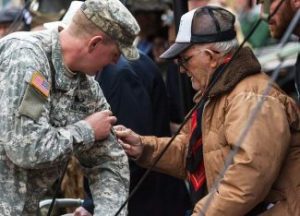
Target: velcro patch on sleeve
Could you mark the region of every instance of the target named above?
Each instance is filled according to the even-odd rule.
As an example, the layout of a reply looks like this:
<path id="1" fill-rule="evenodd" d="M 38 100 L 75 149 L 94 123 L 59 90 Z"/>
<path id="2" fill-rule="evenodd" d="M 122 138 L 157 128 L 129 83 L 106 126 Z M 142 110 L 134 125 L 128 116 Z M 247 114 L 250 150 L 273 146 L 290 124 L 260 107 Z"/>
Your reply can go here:
<path id="1" fill-rule="evenodd" d="M 31 79 L 30 84 L 44 96 L 47 97 L 49 96 L 50 88 L 49 82 L 46 79 L 39 71 L 35 71 L 32 76 Z"/>

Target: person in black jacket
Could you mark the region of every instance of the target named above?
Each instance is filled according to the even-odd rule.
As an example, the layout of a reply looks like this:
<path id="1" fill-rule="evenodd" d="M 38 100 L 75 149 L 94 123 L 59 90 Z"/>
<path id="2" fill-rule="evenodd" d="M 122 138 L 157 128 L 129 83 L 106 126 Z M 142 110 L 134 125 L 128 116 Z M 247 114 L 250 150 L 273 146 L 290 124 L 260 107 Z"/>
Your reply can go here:
<path id="1" fill-rule="evenodd" d="M 140 59 L 133 61 L 128 61 L 122 57 L 116 65 L 109 65 L 103 71 L 99 72 L 96 79 L 99 83 L 108 102 L 111 106 L 112 111 L 117 118 L 117 124 L 122 124 L 137 131 L 141 134 L 147 135 L 166 136 L 170 135 L 170 124 L 168 109 L 168 100 L 165 86 L 160 71 L 153 61 L 145 54 L 140 51 Z M 184 215 L 184 213 L 189 207 L 189 198 L 183 181 L 155 172 L 151 172 L 139 189 L 129 202 L 129 216 L 139 216 L 141 215 L 148 216 Z M 130 189 L 132 190 L 145 172 L 145 169 L 139 167 L 134 162 L 130 161 L 131 180 Z"/>
<path id="2" fill-rule="evenodd" d="M 125 58 L 121 56 L 119 62 L 115 65 L 109 65 L 95 77 L 99 83 L 107 100 L 111 106 L 112 112 L 118 117 L 118 123 L 124 124 L 136 129 L 145 134 L 159 134 L 162 136 L 168 136 L 170 132 L 169 127 L 168 107 L 167 100 L 166 89 L 159 70 L 150 58 L 144 54 L 140 52 L 140 58 L 135 61 L 127 61 Z"/>

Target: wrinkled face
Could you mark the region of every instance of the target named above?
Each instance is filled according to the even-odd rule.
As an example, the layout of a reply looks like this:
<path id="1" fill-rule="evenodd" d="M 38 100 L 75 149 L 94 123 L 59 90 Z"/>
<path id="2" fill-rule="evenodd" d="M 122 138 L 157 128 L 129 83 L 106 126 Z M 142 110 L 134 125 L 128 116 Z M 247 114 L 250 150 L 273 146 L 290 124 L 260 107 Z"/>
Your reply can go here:
<path id="1" fill-rule="evenodd" d="M 285 0 L 282 4 L 279 9 L 275 14 L 270 20 L 269 23 L 269 27 L 272 37 L 277 38 L 277 39 L 281 38 L 287 28 L 295 13 L 293 11 L 291 7 L 290 0 Z M 270 13 L 271 15 L 275 10 L 277 6 L 280 2 L 282 0 L 268 0 L 270 1 L 269 5 Z M 262 11 L 263 10 L 263 6 L 268 2 L 264 1 L 259 1 L 262 3 L 261 10 Z"/>
<path id="2" fill-rule="evenodd" d="M 213 51 L 207 48 L 199 46 L 193 46 L 182 53 L 181 53 L 177 60 L 180 70 L 181 73 L 186 73 L 188 77 L 190 77 L 192 84 L 193 89 L 197 91 L 204 91 L 208 85 L 213 73 L 214 72 L 216 67 L 213 61 L 214 61 L 214 56 L 212 55 L 218 55 L 216 51 Z"/>

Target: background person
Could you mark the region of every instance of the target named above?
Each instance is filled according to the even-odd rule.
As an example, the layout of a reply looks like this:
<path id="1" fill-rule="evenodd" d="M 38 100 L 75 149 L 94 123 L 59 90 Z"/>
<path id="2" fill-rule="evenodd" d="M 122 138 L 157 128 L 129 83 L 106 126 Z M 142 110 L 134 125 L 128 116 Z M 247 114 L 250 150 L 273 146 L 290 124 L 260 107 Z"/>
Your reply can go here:
<path id="1" fill-rule="evenodd" d="M 122 55 L 117 64 L 107 66 L 103 71 L 99 72 L 96 78 L 99 82 L 105 96 L 113 111 L 117 118 L 117 123 L 122 124 L 144 135 L 166 136 L 170 136 L 170 122 L 168 108 L 168 100 L 164 83 L 161 73 L 153 61 L 145 54 L 140 51 L 140 58 L 134 61 L 127 61 Z M 129 216 L 148 216 L 183 215 L 186 210 L 190 208 L 190 203 L 184 181 L 153 171 L 150 174 L 129 201 L 128 207 L 129 211 Z M 132 161 L 130 161 L 130 192 L 135 187 L 140 179 L 145 174 L 145 169 L 138 166 Z"/>
<path id="2" fill-rule="evenodd" d="M 0 10 L 0 38 L 4 37 L 5 36 L 10 33 L 17 31 L 25 30 L 25 28 L 30 21 L 29 13 L 26 11 L 16 7 L 5 7 Z"/>
<path id="3" fill-rule="evenodd" d="M 274 15 L 268 22 L 271 35 L 273 37 L 277 39 L 280 39 L 283 35 L 289 25 L 289 24 L 300 8 L 300 0 L 285 0 Z M 261 8 L 261 14 L 265 13 L 264 12 L 263 7 L 266 8 L 266 13 L 268 14 L 272 14 L 277 6 L 281 1 L 279 0 L 272 0 L 274 1 L 268 0 L 258 0 L 257 2 L 263 4 Z M 298 53 L 297 63 L 296 61 L 295 70 L 295 85 L 298 96 L 298 100 L 300 103 L 300 56 Z M 300 36 L 300 23 L 298 20 L 298 23 L 293 33 L 299 38 Z"/>

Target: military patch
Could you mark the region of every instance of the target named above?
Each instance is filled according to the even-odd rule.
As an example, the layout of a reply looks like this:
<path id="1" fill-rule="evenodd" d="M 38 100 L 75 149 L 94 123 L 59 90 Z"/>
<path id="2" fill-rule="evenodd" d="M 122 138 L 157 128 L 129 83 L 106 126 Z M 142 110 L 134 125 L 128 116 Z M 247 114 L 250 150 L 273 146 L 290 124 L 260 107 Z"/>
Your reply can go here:
<path id="1" fill-rule="evenodd" d="M 36 71 L 35 71 L 32 76 L 31 79 L 30 84 L 39 92 L 46 97 L 50 96 L 49 95 L 50 90 L 50 86 L 47 80 L 46 79 L 40 72 Z"/>
<path id="2" fill-rule="evenodd" d="M 33 85 L 28 85 L 26 89 L 25 93 L 22 99 L 22 101 L 19 108 L 19 113 L 33 119 L 33 120 L 37 121 L 38 119 L 41 115 L 44 110 L 44 107 L 47 102 L 47 98 L 37 90 L 36 89 Z"/>

